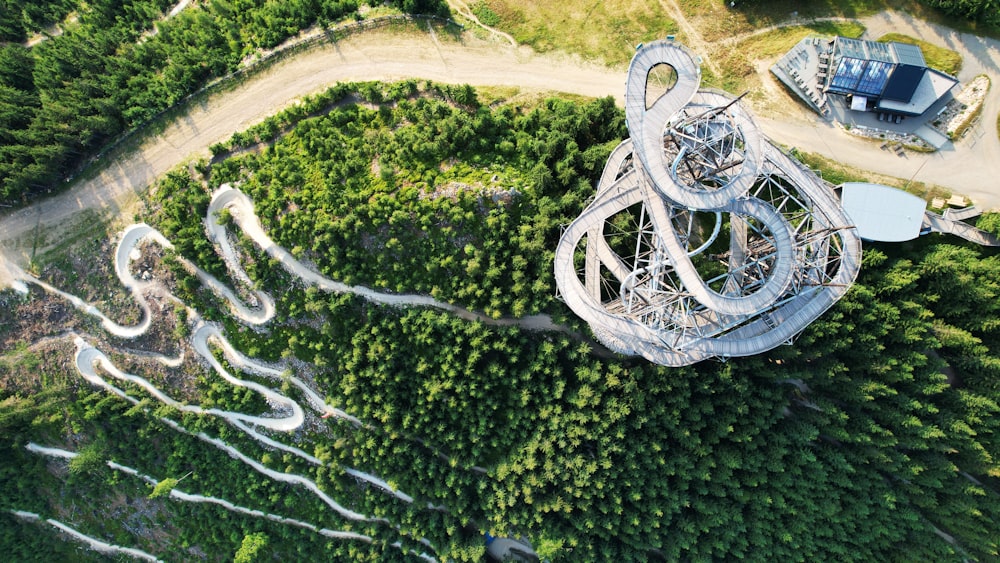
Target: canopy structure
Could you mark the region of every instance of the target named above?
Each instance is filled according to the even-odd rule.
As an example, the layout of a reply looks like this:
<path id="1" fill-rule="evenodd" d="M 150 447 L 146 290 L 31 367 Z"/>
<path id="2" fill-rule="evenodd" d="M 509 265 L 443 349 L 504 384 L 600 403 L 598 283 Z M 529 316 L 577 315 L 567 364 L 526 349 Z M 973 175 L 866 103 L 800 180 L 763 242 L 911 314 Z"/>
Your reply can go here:
<path id="1" fill-rule="evenodd" d="M 866 240 L 888 242 L 899 242 L 917 238 L 920 234 L 927 202 L 921 198 L 898 189 L 878 184 L 854 182 L 841 184 L 843 205 L 847 214 L 855 224 L 861 237 Z"/>
<path id="2" fill-rule="evenodd" d="M 709 358 L 753 355 L 788 342 L 841 297 L 854 280 L 860 267 L 861 245 L 857 230 L 846 216 L 834 192 L 814 174 L 768 143 L 739 102 L 723 93 L 699 91 L 700 71 L 694 55 L 670 40 L 640 45 L 629 68 L 626 86 L 626 114 L 630 138 L 617 147 L 608 160 L 593 202 L 563 233 L 556 250 L 554 269 L 560 294 L 573 311 L 589 323 L 596 337 L 616 352 L 642 356 L 658 364 L 683 366 Z M 647 104 L 647 84 L 651 70 L 661 65 L 672 66 L 677 78 L 671 90 Z"/>

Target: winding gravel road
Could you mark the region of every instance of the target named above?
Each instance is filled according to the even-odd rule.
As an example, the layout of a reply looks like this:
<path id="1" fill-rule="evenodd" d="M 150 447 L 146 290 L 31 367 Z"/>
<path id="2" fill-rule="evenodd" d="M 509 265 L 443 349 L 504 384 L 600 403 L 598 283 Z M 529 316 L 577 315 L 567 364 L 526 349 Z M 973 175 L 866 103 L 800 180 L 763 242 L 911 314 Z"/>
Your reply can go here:
<path id="1" fill-rule="evenodd" d="M 467 83 L 479 85 L 516 85 L 529 90 L 552 90 L 596 96 L 623 95 L 623 80 L 620 72 L 565 56 L 535 54 L 528 49 L 479 40 L 466 33 L 459 42 L 441 36 L 417 32 L 403 33 L 377 30 L 351 36 L 333 44 L 322 44 L 281 61 L 230 89 L 193 104 L 160 134 L 145 141 L 137 150 L 111 159 L 93 178 L 80 181 L 69 191 L 8 214 L 0 220 L 0 252 L 24 265 L 32 250 L 36 231 L 46 236 L 40 248 L 54 244 L 82 210 L 92 209 L 109 218 L 127 214 L 147 186 L 161 175 L 185 161 L 208 154 L 208 147 L 280 110 L 304 95 L 319 92 L 338 82 L 348 81 L 423 78 L 446 83 Z"/>
<path id="2" fill-rule="evenodd" d="M 83 220 L 92 220 L 81 211 L 94 210 L 104 217 L 120 217 L 133 208 L 139 194 L 160 175 L 188 160 L 207 155 L 207 148 L 292 103 L 296 98 L 322 90 L 339 81 L 423 78 L 441 82 L 481 85 L 515 85 L 527 90 L 555 91 L 594 96 L 611 95 L 623 103 L 624 72 L 563 55 L 537 54 L 525 47 L 514 47 L 507 42 L 479 40 L 467 32 L 457 41 L 434 33 L 377 31 L 354 35 L 333 44 L 322 44 L 281 61 L 230 89 L 192 104 L 160 134 L 145 141 L 136 150 L 110 159 L 92 178 L 80 181 L 68 191 L 0 217 L 0 255 L 23 266 L 37 245 L 40 250 L 57 243 L 65 231 Z M 776 142 L 825 155 L 851 165 L 898 177 L 939 184 L 970 197 L 985 209 L 1000 207 L 1000 190 L 994 179 L 1000 177 L 1000 149 L 994 119 L 1000 109 L 1000 85 L 994 85 L 985 105 L 984 118 L 960 143 L 930 155 L 912 154 L 903 160 L 814 118 L 759 119 L 763 131 Z M 884 12 L 861 20 L 873 38 L 891 29 L 953 48 L 962 55 L 966 63 L 959 77 L 963 80 L 980 73 L 1000 75 L 1000 42 L 960 33 L 895 12 Z M 4 266 L 0 262 L 0 284 L 4 284 Z"/>
<path id="3" fill-rule="evenodd" d="M 138 559 L 155 562 L 161 562 L 155 556 L 141 550 L 110 544 L 88 535 L 84 534 L 61 522 L 53 519 L 47 519 L 43 521 L 78 541 L 87 544 L 91 549 L 114 558 L 123 554 L 133 560 Z M 10 510 L 13 515 L 24 520 L 36 522 L 40 522 L 41 518 L 38 514 L 30 512 L 17 510 Z"/>

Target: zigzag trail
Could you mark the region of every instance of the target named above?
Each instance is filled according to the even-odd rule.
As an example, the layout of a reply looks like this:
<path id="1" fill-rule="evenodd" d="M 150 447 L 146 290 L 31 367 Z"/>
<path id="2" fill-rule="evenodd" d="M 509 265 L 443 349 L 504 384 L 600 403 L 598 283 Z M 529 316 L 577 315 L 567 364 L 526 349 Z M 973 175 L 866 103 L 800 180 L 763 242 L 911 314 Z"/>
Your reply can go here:
<path id="1" fill-rule="evenodd" d="M 220 506 L 227 510 L 307 529 L 331 538 L 348 539 L 354 539 L 371 543 L 373 539 L 369 536 L 352 532 L 326 529 L 307 522 L 236 505 L 227 500 L 214 497 L 183 492 L 175 487 L 170 492 L 169 497 L 182 501 L 197 503 L 208 503 Z M 80 454 L 63 449 L 42 446 L 30 442 L 25 446 L 31 453 L 62 459 L 72 459 Z M 161 482 L 154 478 L 144 474 L 133 468 L 109 460 L 105 462 L 111 468 L 139 478 L 155 487 Z"/>
<path id="2" fill-rule="evenodd" d="M 285 379 L 300 389 L 314 410 L 344 419 L 358 426 L 364 425 L 356 417 L 326 404 L 320 395 L 294 375 L 246 357 L 236 351 L 218 328 L 199 319 L 197 312 L 192 310 L 196 325 L 190 345 L 227 383 L 250 389 L 264 396 L 268 403 L 287 412 L 285 416 L 265 417 L 184 404 L 175 400 L 141 376 L 124 372 L 115 366 L 105 354 L 78 335 L 75 339 L 77 350 L 74 363 L 84 379 L 136 405 L 139 401 L 108 382 L 98 373 L 97 366 L 112 377 L 138 386 L 161 402 L 183 411 L 220 417 L 265 445 L 297 456 L 313 464 L 322 465 L 322 461 L 304 451 L 257 432 L 254 425 L 283 433 L 298 429 L 304 422 L 304 412 L 296 401 L 258 383 L 237 378 L 228 372 L 211 352 L 209 342 L 219 346 L 230 364 L 242 370 L 276 380 Z M 396 306 L 420 306 L 437 308 L 465 319 L 495 326 L 518 326 L 525 329 L 558 331 L 574 335 L 574 331 L 554 323 L 548 315 L 536 315 L 519 319 L 497 319 L 422 295 L 381 293 L 365 286 L 350 286 L 318 274 L 275 243 L 264 231 L 253 209 L 252 201 L 239 190 L 225 185 L 214 193 L 204 223 L 210 239 L 217 244 L 225 262 L 235 278 L 247 286 L 252 284 L 228 238 L 226 228 L 218 220 L 220 210 L 228 209 L 244 233 L 290 273 L 326 292 L 351 293 L 375 303 Z M 137 325 L 121 325 L 78 297 L 60 290 L 24 272 L 10 262 L 0 262 L 0 288 L 7 284 L 23 294 L 28 292 L 27 284 L 32 284 L 65 299 L 85 314 L 98 318 L 106 331 L 121 338 L 132 339 L 147 333 L 153 317 L 146 293 L 159 293 L 178 303 L 183 303 L 156 282 L 137 280 L 130 271 L 130 262 L 140 257 L 139 243 L 150 242 L 172 250 L 173 244 L 157 230 L 147 224 L 134 224 L 123 231 L 114 256 L 114 268 L 119 281 L 131 294 L 142 310 L 143 318 Z M 351 520 L 389 524 L 388 520 L 368 517 L 345 508 L 319 489 L 316 483 L 304 477 L 271 470 L 222 441 L 202 433 L 192 433 L 171 419 L 161 418 L 163 422 L 178 431 L 190 434 L 225 451 L 260 473 L 279 481 L 306 487 L 342 516 Z M 247 324 L 262 325 L 275 316 L 274 301 L 267 293 L 254 291 L 255 305 L 247 305 L 228 286 L 183 257 L 178 257 L 179 262 L 202 281 L 211 291 L 228 305 L 233 315 Z M 346 466 L 344 471 L 385 491 L 402 501 L 412 503 L 413 497 L 391 487 L 385 480 Z M 152 352 L 146 354 L 167 366 L 178 366 L 185 357 L 171 358 Z M 429 504 L 429 509 L 441 509 Z"/>
<path id="3" fill-rule="evenodd" d="M 90 345 L 80 337 L 76 339 L 77 348 L 76 359 L 77 368 L 86 379 L 100 378 L 95 368 L 98 364 L 105 371 L 117 379 L 128 381 L 142 388 L 159 401 L 184 412 L 215 415 L 225 419 L 252 424 L 278 431 L 292 431 L 300 427 L 304 421 L 304 414 L 300 406 L 294 401 L 255 382 L 241 380 L 229 374 L 213 356 L 207 347 L 207 336 L 203 327 L 196 332 L 194 344 L 196 350 L 202 357 L 206 358 L 218 374 L 232 385 L 251 389 L 264 396 L 269 404 L 289 408 L 292 412 L 289 416 L 281 418 L 270 418 L 254 416 L 211 408 L 207 409 L 194 405 L 188 405 L 175 400 L 161 391 L 144 378 L 139 376 L 122 372 L 110 361 L 104 353 Z"/>
<path id="4" fill-rule="evenodd" d="M 156 557 L 144 551 L 133 548 L 122 547 L 117 545 L 110 544 L 84 534 L 59 521 L 52 519 L 48 519 L 44 521 L 52 526 L 69 535 L 78 541 L 88 544 L 94 550 L 110 556 L 116 556 L 120 554 L 127 555 L 133 558 L 156 562 L 161 562 Z M 35 513 L 18 510 L 9 511 L 15 516 L 23 520 L 32 521 L 41 521 L 41 516 Z"/>
<path id="5" fill-rule="evenodd" d="M 196 311 L 191 311 L 196 326 L 189 343 L 196 354 L 204 359 L 218 375 L 232 385 L 248 388 L 262 395 L 272 407 L 282 411 L 276 416 L 257 416 L 181 403 L 159 389 L 143 377 L 122 371 L 102 352 L 79 336 L 75 337 L 77 370 L 88 382 L 104 388 L 134 404 L 140 402 L 121 389 L 107 382 L 97 368 L 113 378 L 131 383 L 161 402 L 182 411 L 218 416 L 267 446 L 291 453 L 313 464 L 322 465 L 322 461 L 302 450 L 261 434 L 255 427 L 281 432 L 290 432 L 302 427 L 306 414 L 296 401 L 261 384 L 234 377 L 212 354 L 210 344 L 219 346 L 229 363 L 238 369 L 276 380 L 286 380 L 300 389 L 312 408 L 327 415 L 333 415 L 362 427 L 361 421 L 345 412 L 327 405 L 320 395 L 295 376 L 242 355 L 236 351 L 218 328 L 201 320 Z M 387 294 L 362 286 L 349 286 L 318 274 L 275 243 L 264 231 L 247 196 L 227 185 L 215 191 L 204 223 L 210 238 L 217 244 L 234 277 L 247 285 L 251 283 L 228 239 L 226 229 L 218 220 L 219 211 L 228 208 L 245 234 L 292 274 L 326 292 L 353 293 L 375 303 L 397 306 L 422 306 L 440 309 L 465 319 L 496 326 L 515 326 L 535 330 L 552 330 L 575 334 L 567 328 L 557 325 L 545 314 L 518 319 L 497 319 L 422 295 Z M 114 256 L 114 268 L 119 281 L 131 294 L 142 310 L 142 319 L 135 325 L 122 325 L 82 299 L 52 286 L 22 271 L 11 263 L 1 264 L 0 282 L 26 294 L 29 283 L 65 299 L 85 314 L 98 318 L 106 331 L 121 338 L 132 339 L 146 333 L 152 324 L 153 314 L 146 294 L 160 294 L 177 303 L 184 304 L 155 281 L 139 281 L 130 272 L 130 261 L 141 257 L 140 242 L 151 242 L 169 250 L 174 246 L 160 232 L 146 224 L 135 224 L 123 231 Z M 271 470 L 222 441 L 202 433 L 192 433 L 170 419 L 162 418 L 163 423 L 213 445 L 272 479 L 308 488 L 329 506 L 346 519 L 392 525 L 386 519 L 369 517 L 345 508 L 318 488 L 316 483 L 304 477 Z M 178 261 L 228 305 L 233 315 L 247 324 L 262 325 L 275 316 L 274 300 L 265 292 L 254 292 L 255 305 L 247 305 L 225 284 L 181 256 Z M 384 480 L 359 470 L 344 467 L 345 473 L 376 486 L 408 504 L 414 501 L 412 497 L 393 488 Z M 174 367 L 183 362 L 184 354 L 176 359 L 153 353 L 146 353 L 162 364 Z"/>
<path id="6" fill-rule="evenodd" d="M 159 420 L 176 431 L 190 435 L 225 452 L 231 457 L 239 460 L 256 471 L 274 480 L 307 488 L 321 500 L 342 516 L 350 520 L 390 524 L 385 518 L 372 518 L 344 508 L 318 487 L 314 481 L 302 476 L 275 471 L 250 458 L 232 446 L 219 439 L 211 437 L 202 432 L 194 433 L 170 418 L 161 417 Z M 139 405 L 140 401 L 129 395 L 123 390 L 112 385 L 96 374 L 92 376 L 81 370 L 81 374 L 87 381 L 112 393 L 135 405 Z M 70 458 L 76 454 L 62 450 L 36 446 L 33 451 L 57 457 Z M 429 562 L 435 560 L 424 553 L 415 554 Z M 375 477 L 365 474 L 361 474 L 375 482 L 384 482 Z M 391 546 L 403 549 L 401 542 L 394 542 Z M 432 545 L 422 538 L 420 542 L 433 549 Z M 254 438 L 259 438 L 259 434 L 253 434 Z M 389 490 L 394 494 L 398 495 L 396 491 Z M 78 346 L 83 340 L 78 339 Z M 393 526 L 398 530 L 399 526 Z"/>
<path id="7" fill-rule="evenodd" d="M 196 437 L 219 448 L 231 456 L 242 461 L 258 472 L 276 480 L 306 487 L 342 516 L 351 520 L 362 521 L 376 521 L 359 513 L 346 509 L 319 489 L 314 482 L 302 476 L 282 473 L 270 469 L 247 456 L 235 448 L 218 439 L 211 437 L 204 433 L 193 433 L 169 418 L 160 418 L 161 421 L 176 430 Z M 113 393 L 138 406 L 139 401 L 122 390 L 105 381 L 88 361 L 97 361 L 107 370 L 114 375 L 121 373 L 102 353 L 88 344 L 81 338 L 76 339 L 78 350 L 76 358 L 76 365 L 82 376 L 89 382 Z M 123 379 L 130 381 L 140 380 L 145 381 L 141 377 L 124 374 Z M 166 396 L 157 392 L 157 398 Z"/>
<path id="8" fill-rule="evenodd" d="M 276 244 L 264 231 L 254 211 L 252 200 L 242 192 L 224 183 L 214 194 L 209 206 L 206 224 L 211 238 L 219 244 L 228 266 L 238 272 L 243 272 L 234 251 L 226 241 L 226 228 L 217 221 L 218 211 L 229 209 L 233 218 L 247 236 L 271 257 L 280 262 L 283 268 L 306 283 L 327 292 L 352 293 L 374 303 L 396 306 L 421 306 L 441 309 L 466 320 L 479 321 L 492 326 L 518 326 L 524 329 L 562 332 L 575 335 L 573 331 L 564 326 L 554 323 L 549 315 L 533 315 L 517 319 L 511 318 L 494 319 L 484 314 L 441 301 L 425 295 L 383 293 L 361 285 L 351 286 L 328 278 L 314 271 L 298 260 L 289 252 Z"/>

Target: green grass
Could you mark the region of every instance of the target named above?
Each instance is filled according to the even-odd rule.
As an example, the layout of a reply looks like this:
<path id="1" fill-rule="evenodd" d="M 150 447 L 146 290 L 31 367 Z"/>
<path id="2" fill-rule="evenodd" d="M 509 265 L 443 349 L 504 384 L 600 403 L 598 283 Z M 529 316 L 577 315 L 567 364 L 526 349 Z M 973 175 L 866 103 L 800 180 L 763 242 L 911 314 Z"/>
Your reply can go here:
<path id="1" fill-rule="evenodd" d="M 580 55 L 585 59 L 613 66 L 626 64 L 631 58 L 636 44 L 677 33 L 678 27 L 665 14 L 658 2 L 643 2 L 639 0 L 564 0 L 542 0 L 526 3 L 515 0 L 482 0 L 472 6 L 475 14 L 491 12 L 499 19 L 496 27 L 511 34 L 520 43 L 528 45 L 540 52 L 558 50 Z"/>
<path id="2" fill-rule="evenodd" d="M 686 15 L 689 22 L 697 28 L 707 42 L 717 41 L 737 35 L 749 33 L 759 29 L 788 22 L 795 16 L 795 21 L 824 17 L 858 18 L 870 15 L 885 9 L 899 9 L 914 13 L 921 13 L 921 6 L 912 0 L 819 0 L 808 2 L 797 0 L 738 0 L 736 8 L 729 8 L 729 0 L 679 0 L 679 4 Z"/>
<path id="3" fill-rule="evenodd" d="M 811 35 L 830 36 L 838 35 L 855 38 L 861 36 L 866 29 L 862 24 L 855 22 L 819 22 L 814 24 L 784 27 L 765 33 L 750 37 L 738 43 L 738 50 L 753 59 L 768 59 L 778 57 L 784 54 L 803 39 Z"/>
<path id="4" fill-rule="evenodd" d="M 514 86 L 485 86 L 476 88 L 477 96 L 480 102 L 485 106 L 494 107 L 505 105 L 516 107 L 525 112 L 529 112 L 544 104 L 546 100 L 556 97 L 562 100 L 566 100 L 581 104 L 585 104 L 594 98 L 587 96 L 562 92 L 528 89 L 524 89 Z"/>
<path id="5" fill-rule="evenodd" d="M 799 0 L 737 0 L 737 6 L 729 8 L 729 0 L 678 0 L 679 4 L 690 22 L 694 24 L 707 41 L 712 41 L 789 21 L 794 13 L 799 20 L 826 17 L 863 18 L 887 9 L 904 12 L 920 19 L 950 27 L 960 31 L 1000 39 L 1000 28 L 949 16 L 917 0 L 817 0 L 806 2 Z"/>
<path id="6" fill-rule="evenodd" d="M 771 20 L 789 17 L 792 12 L 797 12 L 798 17 L 812 18 L 817 17 L 832 17 L 859 18 L 871 15 L 886 9 L 906 9 L 915 7 L 918 3 L 911 0 L 813 0 L 809 2 L 797 0 L 743 1 L 737 3 L 735 10 L 744 14 L 750 21 L 761 20 Z"/>
<path id="7" fill-rule="evenodd" d="M 896 33 L 889 33 L 879 38 L 878 41 L 883 42 L 888 42 L 892 41 L 919 46 L 922 51 L 926 62 L 929 67 L 943 72 L 950 75 L 955 76 L 961 70 L 963 62 L 960 54 L 955 51 L 926 42 L 919 39 L 902 34 Z"/>
<path id="8" fill-rule="evenodd" d="M 947 189 L 940 186 L 883 175 L 843 164 L 819 154 L 792 150 L 796 158 L 807 166 L 819 172 L 824 180 L 836 185 L 846 182 L 865 182 L 876 183 L 901 189 L 929 201 L 936 197 L 950 198 L 951 192 Z"/>
<path id="9" fill-rule="evenodd" d="M 493 27 L 501 23 L 500 17 L 492 10 L 489 7 L 484 0 L 480 0 L 470 6 L 470 10 L 483 25 Z"/>
<path id="10" fill-rule="evenodd" d="M 708 87 L 719 88 L 735 94 L 740 94 L 746 91 L 754 91 L 760 87 L 760 80 L 751 61 L 777 59 L 804 38 L 812 35 L 858 37 L 865 31 L 864 25 L 854 22 L 820 22 L 809 25 L 781 27 L 765 33 L 749 37 L 735 44 L 727 44 L 716 49 L 711 55 L 721 72 L 721 76 L 716 76 L 708 68 L 703 68 L 703 84 Z"/>

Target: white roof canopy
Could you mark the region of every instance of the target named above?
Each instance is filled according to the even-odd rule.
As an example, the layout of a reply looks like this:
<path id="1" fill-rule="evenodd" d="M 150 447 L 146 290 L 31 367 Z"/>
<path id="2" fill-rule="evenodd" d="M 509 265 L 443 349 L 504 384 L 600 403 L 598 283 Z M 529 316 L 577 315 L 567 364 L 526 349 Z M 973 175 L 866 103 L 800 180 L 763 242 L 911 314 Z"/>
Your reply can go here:
<path id="1" fill-rule="evenodd" d="M 898 189 L 878 184 L 855 182 L 842 184 L 842 204 L 848 216 L 854 223 L 863 239 L 872 241 L 899 242 L 914 239 L 919 235 L 926 205 L 923 199 Z"/>

